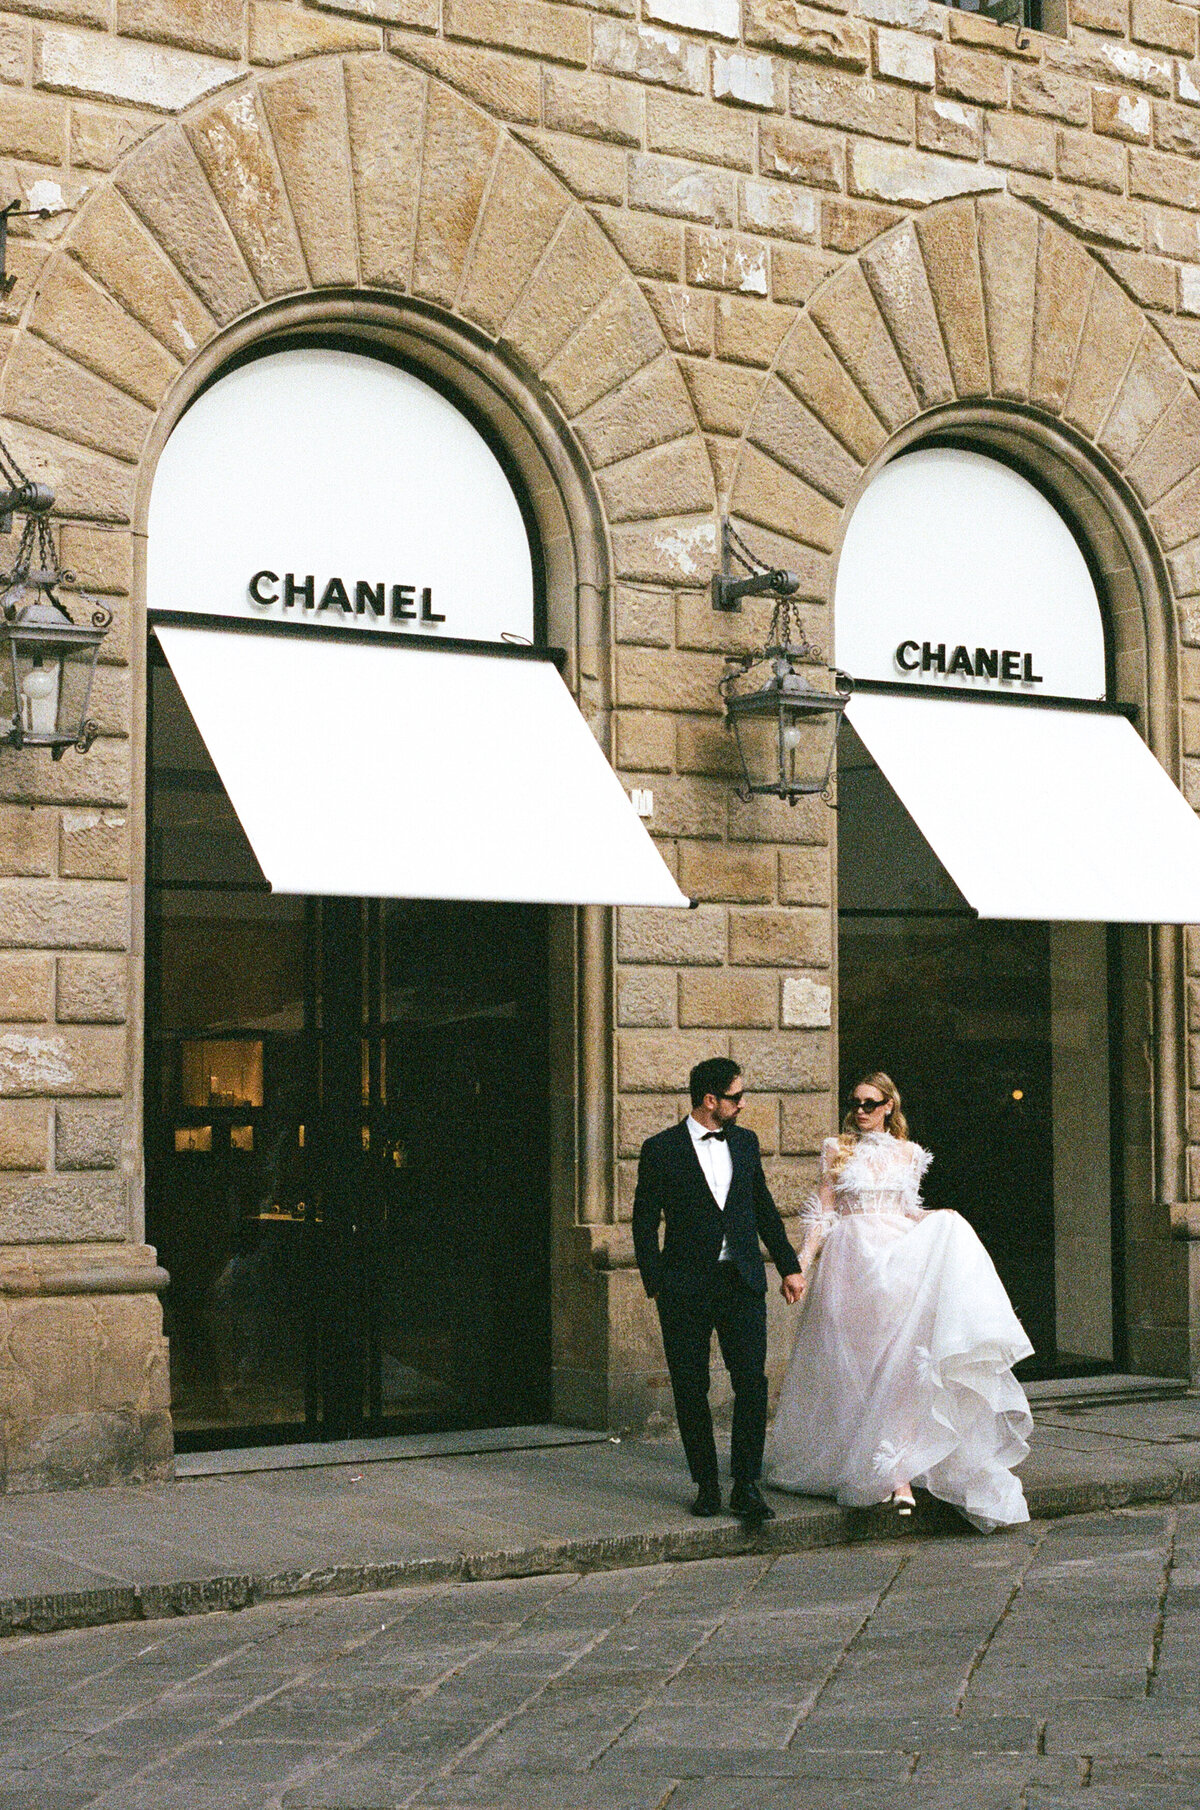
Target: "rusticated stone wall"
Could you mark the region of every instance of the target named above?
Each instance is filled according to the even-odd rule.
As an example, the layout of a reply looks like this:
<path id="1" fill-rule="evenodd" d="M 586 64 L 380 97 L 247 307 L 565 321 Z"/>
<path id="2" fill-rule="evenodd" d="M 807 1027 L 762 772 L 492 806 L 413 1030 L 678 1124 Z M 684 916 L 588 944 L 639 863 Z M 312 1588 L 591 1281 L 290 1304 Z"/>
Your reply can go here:
<path id="1" fill-rule="evenodd" d="M 582 1253 L 557 1345 L 561 1413 L 635 1423 L 665 1399 L 658 1344 L 632 1272 L 626 1224 L 639 1141 L 676 1115 L 690 1062 L 726 1049 L 744 1064 L 772 1181 L 785 1211 L 794 1211 L 833 1113 L 832 819 L 823 806 L 739 805 L 715 690 L 726 653 L 760 637 L 765 610 L 716 619 L 705 594 L 723 505 L 764 553 L 801 572 L 809 632 L 828 644 L 835 559 L 849 508 L 887 448 L 944 410 L 984 405 L 1055 433 L 1127 500 L 1161 580 L 1158 664 L 1126 598 L 1118 670 L 1127 696 L 1153 691 L 1161 755 L 1200 805 L 1200 84 L 1195 7 L 1149 0 L 1078 0 L 1056 36 L 1003 29 L 925 0 L 865 0 L 822 8 L 780 0 L 328 0 L 43 0 L 0 17 L 0 196 L 50 210 L 11 239 L 0 424 L 17 457 L 58 492 L 64 562 L 116 610 L 97 695 L 102 735 L 86 759 L 0 755 L 0 1404 L 10 1487 L 162 1471 L 165 1362 L 140 1214 L 141 598 L 135 552 L 161 420 L 177 411 L 215 345 L 290 298 L 381 298 L 462 321 L 556 418 L 594 492 L 607 571 L 602 658 L 579 661 L 580 698 L 626 781 L 654 790 L 653 831 L 697 911 L 617 913 L 612 933 L 613 1137 L 607 1223 L 558 1233 Z M 1131 1317 L 1138 1363 L 1172 1370 L 1187 1362 L 1185 1264 L 1169 1243 L 1169 1203 L 1184 1191 L 1161 1145 L 1144 1161 L 1130 1209 Z M 1200 1198 L 1200 1046 L 1192 1061 L 1190 1192 Z M 1191 949 L 1191 1026 L 1200 1031 L 1200 950 Z"/>

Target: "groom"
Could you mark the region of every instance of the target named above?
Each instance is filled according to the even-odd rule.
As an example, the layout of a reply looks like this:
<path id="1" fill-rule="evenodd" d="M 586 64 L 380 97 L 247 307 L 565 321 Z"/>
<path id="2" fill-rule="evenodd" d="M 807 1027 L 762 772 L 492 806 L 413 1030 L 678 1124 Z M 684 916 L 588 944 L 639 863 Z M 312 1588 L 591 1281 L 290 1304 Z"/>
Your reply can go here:
<path id="1" fill-rule="evenodd" d="M 754 1525 L 774 1516 L 759 1487 L 767 1417 L 765 1270 L 758 1243 L 760 1236 L 783 1279 L 781 1292 L 790 1306 L 802 1297 L 800 1266 L 765 1181 L 756 1135 L 736 1125 L 744 1094 L 740 1068 L 730 1058 L 714 1057 L 697 1064 L 690 1076 L 691 1114 L 681 1123 L 646 1140 L 640 1154 L 632 1227 L 638 1266 L 647 1294 L 656 1301 L 681 1438 L 697 1494 L 691 1513 L 705 1517 L 721 1514 L 722 1504 L 708 1391 L 711 1336 L 715 1329 L 733 1389 L 731 1513 Z"/>

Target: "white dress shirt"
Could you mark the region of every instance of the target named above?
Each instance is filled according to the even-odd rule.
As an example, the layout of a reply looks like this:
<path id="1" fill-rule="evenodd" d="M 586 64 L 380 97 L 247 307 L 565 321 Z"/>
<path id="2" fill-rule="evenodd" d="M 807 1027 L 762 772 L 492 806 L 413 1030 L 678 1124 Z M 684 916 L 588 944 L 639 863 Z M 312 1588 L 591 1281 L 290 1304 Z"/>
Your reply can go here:
<path id="1" fill-rule="evenodd" d="M 717 1206 L 723 1214 L 732 1179 L 732 1158 L 727 1138 L 706 1137 L 707 1128 L 689 1114 L 687 1124 L 700 1165 Z M 724 1261 L 730 1258 L 727 1238 L 722 1244 L 718 1261 Z"/>

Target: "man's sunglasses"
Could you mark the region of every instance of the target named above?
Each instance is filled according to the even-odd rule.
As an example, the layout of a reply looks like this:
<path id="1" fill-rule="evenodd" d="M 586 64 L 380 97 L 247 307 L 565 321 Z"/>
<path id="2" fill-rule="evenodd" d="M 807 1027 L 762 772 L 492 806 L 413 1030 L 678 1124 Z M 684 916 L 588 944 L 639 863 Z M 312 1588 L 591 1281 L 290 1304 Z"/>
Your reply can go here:
<path id="1" fill-rule="evenodd" d="M 733 1093 L 725 1093 L 718 1096 L 718 1098 L 736 1104 L 741 1102 L 744 1097 L 744 1089 Z"/>

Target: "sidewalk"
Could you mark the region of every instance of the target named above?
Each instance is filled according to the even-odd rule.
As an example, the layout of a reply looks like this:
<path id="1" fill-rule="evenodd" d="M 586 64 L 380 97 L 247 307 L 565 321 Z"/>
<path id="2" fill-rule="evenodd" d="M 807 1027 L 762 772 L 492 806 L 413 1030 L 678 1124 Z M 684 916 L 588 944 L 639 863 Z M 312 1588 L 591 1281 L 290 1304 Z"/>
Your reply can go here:
<path id="1" fill-rule="evenodd" d="M 559 1428 L 526 1428 L 488 1434 L 397 1440 L 340 1448 L 292 1448 L 302 1467 L 279 1469 L 280 1453 L 233 1455 L 245 1469 L 210 1474 L 226 1459 L 180 1458 L 180 1478 L 167 1485 L 0 1497 L 0 1634 L 194 1613 L 319 1593 L 348 1594 L 417 1583 L 493 1579 L 557 1571 L 609 1569 L 762 1550 L 799 1550 L 898 1534 L 897 1522 L 884 1511 L 842 1511 L 830 1502 L 774 1495 L 778 1518 L 750 1538 L 734 1520 L 696 1521 L 687 1513 L 692 1493 L 676 1442 L 621 1441 Z M 1200 1396 L 1103 1403 L 1083 1396 L 1077 1401 L 1035 1403 L 1037 1423 L 1031 1455 L 1021 1472 L 1035 1519 L 1164 1500 L 1200 1501 Z M 963 1532 L 958 1516 L 927 1501 L 909 1527 L 919 1532 Z"/>

